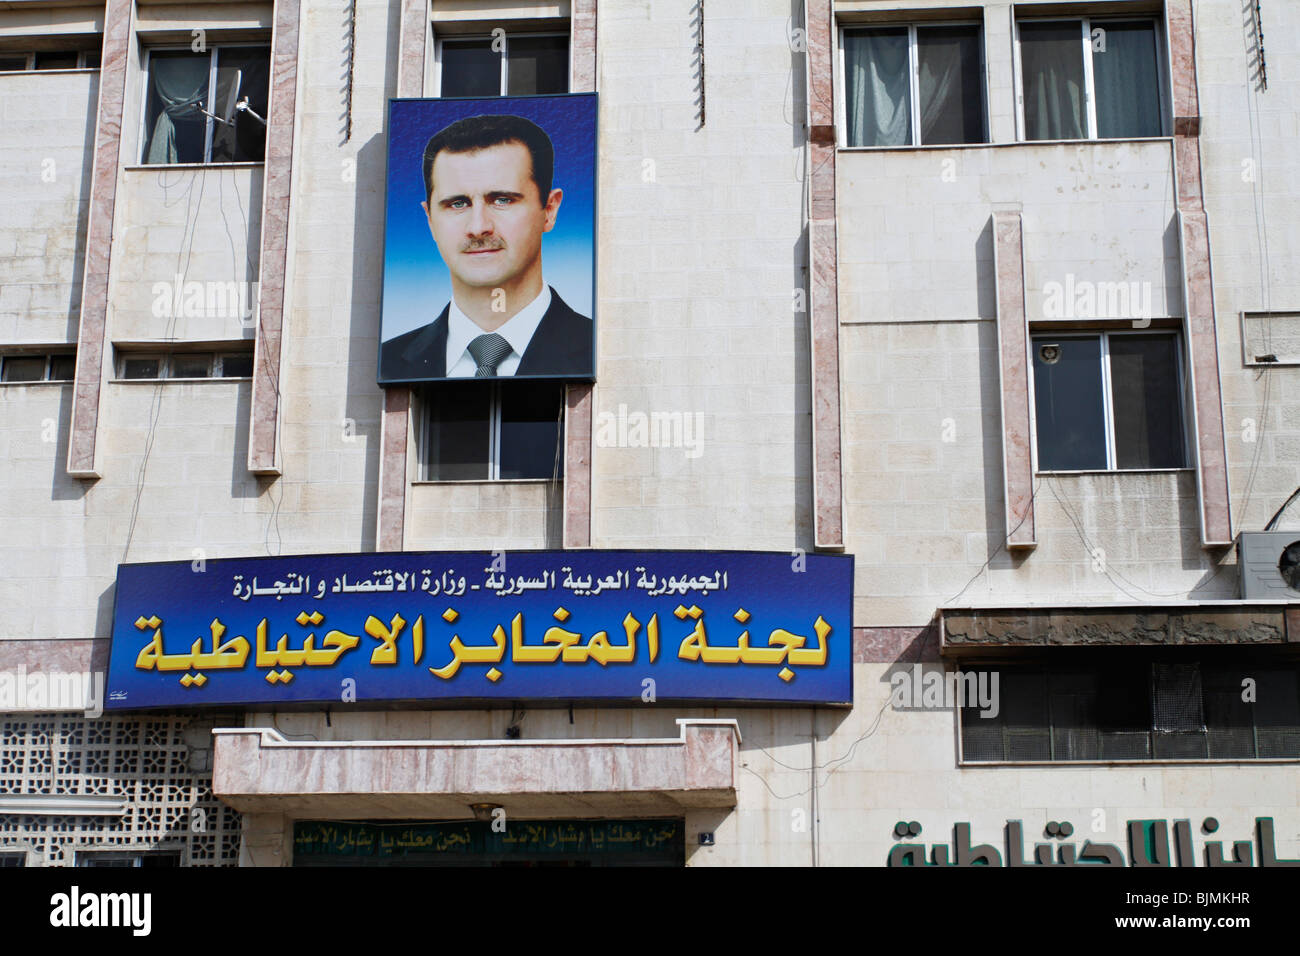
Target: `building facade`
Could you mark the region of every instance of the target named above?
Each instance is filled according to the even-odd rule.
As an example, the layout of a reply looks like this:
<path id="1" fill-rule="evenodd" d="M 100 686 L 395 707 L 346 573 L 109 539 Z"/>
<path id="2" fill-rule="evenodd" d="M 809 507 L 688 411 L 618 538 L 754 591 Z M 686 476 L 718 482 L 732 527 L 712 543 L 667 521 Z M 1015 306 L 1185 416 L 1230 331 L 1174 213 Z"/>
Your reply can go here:
<path id="1" fill-rule="evenodd" d="M 1274 865 L 1300 856 L 1300 591 L 1289 586 L 1289 500 L 1300 484 L 1300 403 L 1294 399 L 1300 256 L 1300 82 L 1294 68 L 1300 10 L 1279 0 L 1024 2 L 909 0 L 486 3 L 473 0 L 74 3 L 15 0 L 0 8 L 0 478 L 5 546 L 0 551 L 0 858 L 19 865 L 236 865 L 501 862 L 865 865 L 1073 860 Z M 719 700 L 436 706 L 231 707 L 101 712 L 119 565 L 266 556 L 594 550 L 771 551 L 797 563 L 820 552 L 853 555 L 852 706 L 766 706 Z M 597 93 L 596 383 L 552 384 L 517 421 L 551 423 L 548 444 L 511 471 L 497 437 L 459 458 L 433 439 L 448 422 L 445 389 L 377 384 L 390 98 Z M 477 436 L 509 434 L 507 400 L 464 417 Z M 682 424 L 648 434 L 626 425 L 637 416 Z"/>

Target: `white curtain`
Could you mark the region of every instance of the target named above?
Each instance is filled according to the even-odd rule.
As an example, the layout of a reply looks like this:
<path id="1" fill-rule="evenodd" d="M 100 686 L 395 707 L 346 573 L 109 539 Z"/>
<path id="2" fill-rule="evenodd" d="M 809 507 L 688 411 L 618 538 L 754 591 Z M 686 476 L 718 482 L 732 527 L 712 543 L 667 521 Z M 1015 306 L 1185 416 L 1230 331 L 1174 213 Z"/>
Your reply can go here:
<path id="1" fill-rule="evenodd" d="M 849 146 L 902 146 L 911 144 L 910 68 L 908 35 L 906 29 L 848 33 L 844 36 Z"/>
<path id="2" fill-rule="evenodd" d="M 1161 126 L 1154 29 L 1152 23 L 1125 23 L 1107 24 L 1103 22 L 1095 28 L 1101 30 L 1093 44 L 1092 57 L 1096 95 L 1096 112 L 1099 138 L 1159 136 L 1162 132 Z"/>
<path id="3" fill-rule="evenodd" d="M 152 91 L 161 107 L 156 118 L 145 162 L 152 164 L 176 163 L 180 160 L 177 148 L 177 123 L 191 123 L 207 120 L 193 105 L 196 100 L 203 104 L 208 90 L 210 59 L 206 56 L 191 56 L 171 57 L 153 56 L 150 62 L 150 83 Z"/>
<path id="4" fill-rule="evenodd" d="M 919 86 L 921 143 L 964 141 L 960 137 L 949 134 L 935 139 L 936 126 L 941 119 L 947 119 L 945 126 L 952 125 L 953 117 L 944 115 L 951 112 L 951 97 L 960 91 L 962 60 L 962 48 L 959 38 L 946 38 L 924 39 L 924 47 L 919 53 Z M 955 103 L 958 112 L 955 118 L 959 124 L 963 103 Z"/>
<path id="5" fill-rule="evenodd" d="M 1024 102 L 1027 140 L 1081 139 L 1087 136 L 1083 99 L 1082 33 L 1079 20 L 1063 24 L 1021 24 L 1021 50 L 1024 86 Z"/>

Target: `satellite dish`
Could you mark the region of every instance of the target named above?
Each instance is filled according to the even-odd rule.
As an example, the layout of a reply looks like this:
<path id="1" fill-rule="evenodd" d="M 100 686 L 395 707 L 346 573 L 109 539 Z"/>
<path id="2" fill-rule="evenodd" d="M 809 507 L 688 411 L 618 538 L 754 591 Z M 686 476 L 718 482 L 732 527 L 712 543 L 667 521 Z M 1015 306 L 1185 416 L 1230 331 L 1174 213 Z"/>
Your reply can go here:
<path id="1" fill-rule="evenodd" d="M 239 98 L 242 81 L 242 70 L 236 70 L 234 76 L 221 117 L 222 121 L 228 125 L 233 125 L 233 120 Z"/>

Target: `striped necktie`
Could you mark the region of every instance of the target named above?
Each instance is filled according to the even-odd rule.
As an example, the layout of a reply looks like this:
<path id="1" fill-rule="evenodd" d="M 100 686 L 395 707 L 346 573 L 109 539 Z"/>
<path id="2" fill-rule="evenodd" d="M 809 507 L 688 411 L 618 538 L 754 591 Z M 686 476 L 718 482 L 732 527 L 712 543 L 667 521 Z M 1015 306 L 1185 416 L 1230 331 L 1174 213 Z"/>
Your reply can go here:
<path id="1" fill-rule="evenodd" d="M 477 367 L 474 377 L 497 377 L 497 365 L 513 351 L 509 342 L 502 336 L 496 333 L 491 333 L 478 336 L 469 343 L 467 348 Z"/>

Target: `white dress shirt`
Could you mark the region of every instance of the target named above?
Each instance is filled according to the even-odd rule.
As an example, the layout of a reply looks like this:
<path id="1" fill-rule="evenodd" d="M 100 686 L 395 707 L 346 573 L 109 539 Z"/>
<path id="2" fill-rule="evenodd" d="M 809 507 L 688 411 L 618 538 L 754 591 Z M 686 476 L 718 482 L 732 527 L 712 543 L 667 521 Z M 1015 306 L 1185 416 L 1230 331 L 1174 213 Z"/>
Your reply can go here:
<path id="1" fill-rule="evenodd" d="M 497 376 L 510 376 L 515 374 L 537 328 L 550 306 L 552 299 L 550 287 L 543 283 L 543 289 L 537 297 L 495 331 L 506 339 L 513 350 L 497 366 Z M 478 365 L 468 351 L 469 343 L 486 332 L 459 309 L 453 297 L 449 309 L 446 361 L 447 377 L 474 377 Z"/>

